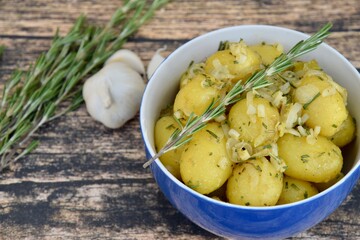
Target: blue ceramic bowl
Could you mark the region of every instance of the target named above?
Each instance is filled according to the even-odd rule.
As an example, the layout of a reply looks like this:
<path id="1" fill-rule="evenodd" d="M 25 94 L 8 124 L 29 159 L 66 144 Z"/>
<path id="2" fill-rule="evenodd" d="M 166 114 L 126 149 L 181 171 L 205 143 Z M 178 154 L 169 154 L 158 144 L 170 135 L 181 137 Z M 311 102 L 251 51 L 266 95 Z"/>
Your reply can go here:
<path id="1" fill-rule="evenodd" d="M 308 199 L 290 204 L 267 207 L 254 207 L 240 206 L 215 200 L 198 193 L 185 185 L 169 173 L 158 159 L 150 166 L 155 179 L 161 190 L 170 202 L 191 221 L 210 232 L 223 237 L 239 239 L 277 239 L 291 236 L 310 228 L 320 222 L 335 210 L 344 200 L 359 179 L 360 171 L 360 151 L 358 137 L 346 152 L 344 167 L 345 177 L 328 189 Z M 253 26 L 249 25 L 226 28 L 211 32 L 191 40 L 172 53 L 159 67 L 151 78 L 143 97 L 140 114 L 141 128 L 148 158 L 155 154 L 154 139 L 154 125 L 159 116 L 160 111 L 173 101 L 178 90 L 180 76 L 186 69 L 191 61 L 199 62 L 217 50 L 220 41 L 228 40 L 237 41 L 242 38 L 248 44 L 254 44 L 264 41 L 268 43 L 281 43 L 287 51 L 297 42 L 308 37 L 308 35 L 292 30 L 270 26 Z M 348 90 L 348 108 L 353 117 L 360 122 L 360 108 L 356 106 L 360 101 L 360 75 L 352 65 L 338 52 L 326 44 L 322 44 L 314 51 L 301 58 L 301 60 L 317 59 L 321 67 L 339 83 Z M 359 137 L 359 127 L 356 133 Z"/>

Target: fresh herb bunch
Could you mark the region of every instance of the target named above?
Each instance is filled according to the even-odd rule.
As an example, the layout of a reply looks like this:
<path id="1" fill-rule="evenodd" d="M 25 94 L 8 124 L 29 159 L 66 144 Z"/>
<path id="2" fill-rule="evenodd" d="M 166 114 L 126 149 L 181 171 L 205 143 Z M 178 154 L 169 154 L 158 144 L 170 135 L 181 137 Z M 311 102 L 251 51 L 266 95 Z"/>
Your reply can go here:
<path id="1" fill-rule="evenodd" d="M 330 22 L 324 26 L 316 33 L 307 39 L 299 42 L 294 46 L 291 49 L 287 54 L 282 54 L 270 65 L 264 69 L 261 70 L 252 75 L 248 80 L 243 83 L 239 80 L 226 95 L 221 100 L 213 101 L 204 112 L 201 116 L 196 116 L 192 113 L 189 117 L 185 125 L 181 129 L 176 129 L 170 137 L 167 143 L 163 148 L 143 165 L 144 168 L 148 167 L 153 161 L 165 153 L 181 146 L 190 141 L 193 134 L 205 127 L 208 122 L 224 114 L 227 106 L 240 100 L 239 95 L 245 92 L 262 88 L 269 86 L 271 84 L 266 79 L 266 77 L 272 76 L 281 72 L 292 66 L 294 59 L 316 49 L 329 34 L 332 24 Z M 183 126 L 178 119 L 179 126 Z"/>
<path id="2" fill-rule="evenodd" d="M 82 84 L 85 77 L 99 70 L 108 57 L 121 48 L 129 36 L 139 29 L 144 23 L 152 17 L 156 10 L 168 2 L 168 0 L 154 0 L 151 4 L 145 0 L 128 0 L 115 12 L 105 27 L 92 26 L 86 23 L 85 16 L 80 16 L 68 34 L 62 38 L 57 32 L 49 50 L 39 56 L 35 63 L 25 71 L 16 70 L 4 86 L 3 93 L 1 100 L 0 119 L 0 172 L 14 162 L 37 147 L 38 142 L 30 139 L 36 130 L 44 124 L 77 108 L 83 103 L 82 92 Z"/>

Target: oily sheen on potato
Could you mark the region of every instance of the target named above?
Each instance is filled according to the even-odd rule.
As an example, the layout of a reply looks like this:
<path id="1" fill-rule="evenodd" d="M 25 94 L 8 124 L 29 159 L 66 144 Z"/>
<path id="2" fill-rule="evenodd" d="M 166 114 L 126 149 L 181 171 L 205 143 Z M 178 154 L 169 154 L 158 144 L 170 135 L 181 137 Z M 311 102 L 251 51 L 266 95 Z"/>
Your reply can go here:
<path id="1" fill-rule="evenodd" d="M 268 86 L 243 92 L 236 97 L 236 101 L 226 106 L 226 110 L 210 120 L 204 128 L 193 134 L 191 139 L 175 151 L 169 152 L 160 159 L 170 172 L 193 190 L 217 200 L 245 206 L 269 206 L 292 203 L 315 195 L 336 183 L 345 174 L 342 170 L 343 160 L 341 149 L 354 139 L 356 125 L 346 106 L 347 102 L 347 91 L 326 74 L 315 60 L 306 62 L 298 61 L 280 73 L 267 77 Z M 172 115 L 160 116 L 155 128 L 155 143 L 158 150 L 165 144 L 176 128 L 180 129 L 195 117 L 202 116 L 212 103 L 214 108 L 218 105 L 235 84 L 245 84 L 251 75 L 271 64 L 284 51 L 280 44 L 269 44 L 262 42 L 249 46 L 242 40 L 238 42 L 222 42 L 217 50 L 201 62 L 191 63 L 179 80 L 179 89 L 172 106 Z"/>
<path id="2" fill-rule="evenodd" d="M 343 159 L 340 148 L 323 136 L 318 136 L 317 139 L 316 144 L 309 144 L 306 139 L 306 137 L 299 137 L 289 134 L 285 134 L 283 137 L 279 138 L 278 143 L 279 156 L 284 160 L 287 166 L 285 173 L 287 175 L 298 179 L 317 183 L 322 182 L 327 182 L 336 177 L 341 171 L 343 163 Z"/>
<path id="3" fill-rule="evenodd" d="M 214 122 L 207 125 L 206 127 L 195 134 L 192 139 L 185 147 L 180 159 L 180 171 L 183 182 L 191 188 L 201 193 L 206 194 L 212 192 L 222 186 L 230 176 L 234 165 L 230 160 L 227 155 L 225 146 L 226 142 L 225 136 L 219 123 Z"/>

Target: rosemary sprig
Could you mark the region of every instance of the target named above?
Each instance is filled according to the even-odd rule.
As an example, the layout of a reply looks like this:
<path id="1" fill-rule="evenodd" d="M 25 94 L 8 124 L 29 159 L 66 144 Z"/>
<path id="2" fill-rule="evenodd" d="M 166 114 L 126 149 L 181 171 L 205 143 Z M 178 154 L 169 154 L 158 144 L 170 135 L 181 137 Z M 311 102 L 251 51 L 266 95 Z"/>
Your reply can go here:
<path id="1" fill-rule="evenodd" d="M 266 79 L 266 77 L 272 76 L 283 71 L 292 66 L 294 59 L 316 49 L 329 34 L 329 31 L 333 25 L 330 23 L 325 24 L 319 31 L 307 39 L 299 42 L 294 46 L 290 50 L 287 54 L 282 54 L 270 65 L 266 68 L 259 71 L 254 74 L 245 82 L 238 81 L 221 101 L 213 101 L 204 112 L 202 115 L 198 116 L 191 114 L 182 130 L 176 129 L 163 148 L 143 165 L 144 168 L 148 167 L 153 161 L 165 153 L 181 146 L 191 140 L 192 135 L 206 126 L 207 122 L 221 115 L 225 112 L 227 106 L 238 101 L 241 93 L 262 88 L 271 85 Z"/>
<path id="2" fill-rule="evenodd" d="M 123 45 L 129 36 L 139 29 L 144 23 L 152 17 L 155 11 L 165 4 L 169 0 L 155 0 L 150 3 L 146 0 L 127 0 L 114 14 L 105 27 L 92 26 L 86 23 L 86 16 L 80 16 L 66 36 L 62 37 L 56 32 L 50 48 L 47 52 L 40 55 L 34 64 L 25 71 L 16 70 L 4 86 L 0 104 L 0 172 L 14 162 L 35 149 L 39 141 L 30 141 L 31 137 L 42 125 L 75 109 L 83 103 L 82 94 L 82 81 L 86 76 L 99 70 L 105 60 Z"/>
<path id="3" fill-rule="evenodd" d="M 4 45 L 0 45 L 0 60 L 5 50 L 5 46 Z"/>

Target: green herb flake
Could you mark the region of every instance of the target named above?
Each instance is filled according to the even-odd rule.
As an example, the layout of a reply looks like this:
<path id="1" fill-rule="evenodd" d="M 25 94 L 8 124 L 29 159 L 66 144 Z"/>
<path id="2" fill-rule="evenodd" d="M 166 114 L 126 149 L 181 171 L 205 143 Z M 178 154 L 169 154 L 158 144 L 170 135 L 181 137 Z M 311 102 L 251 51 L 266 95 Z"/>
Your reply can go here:
<path id="1" fill-rule="evenodd" d="M 171 129 L 174 129 L 176 127 L 172 124 L 169 125 L 165 128 L 169 130 Z"/>
<path id="2" fill-rule="evenodd" d="M 266 130 L 268 128 L 266 124 L 264 123 L 262 123 L 262 125 Z"/>
<path id="3" fill-rule="evenodd" d="M 304 199 L 308 198 L 308 193 L 309 192 L 305 191 L 303 197 L 304 195 Z"/>
<path id="4" fill-rule="evenodd" d="M 263 149 L 271 149 L 272 147 L 272 145 L 270 144 L 263 146 Z"/>
<path id="5" fill-rule="evenodd" d="M 303 109 L 305 109 L 317 98 L 321 95 L 319 91 L 310 101 L 303 105 Z"/>
<path id="6" fill-rule="evenodd" d="M 199 183 L 195 184 L 190 180 L 189 180 L 186 185 L 191 188 L 194 189 L 198 188 L 199 187 Z"/>
<path id="7" fill-rule="evenodd" d="M 285 189 L 288 189 L 288 182 L 285 182 Z"/>
<path id="8" fill-rule="evenodd" d="M 215 84 L 210 78 L 205 75 L 206 77 L 204 81 L 204 84 L 202 84 L 206 87 L 211 87 Z"/>
<path id="9" fill-rule="evenodd" d="M 206 132 L 207 132 L 218 141 L 219 141 L 219 137 L 213 132 L 212 131 L 207 129 Z"/>
<path id="10" fill-rule="evenodd" d="M 320 152 L 322 153 L 319 153 L 317 157 L 320 157 L 326 153 L 324 152 Z"/>
<path id="11" fill-rule="evenodd" d="M 246 202 L 245 205 L 248 206 L 250 205 L 250 202 Z"/>
<path id="12" fill-rule="evenodd" d="M 332 150 L 337 156 L 341 157 L 341 155 L 337 150 L 333 148 Z"/>
<path id="13" fill-rule="evenodd" d="M 262 172 L 262 170 L 260 166 L 258 165 L 256 165 L 255 168 L 257 170 L 261 172 Z"/>
<path id="14" fill-rule="evenodd" d="M 333 129 L 334 128 L 337 128 L 338 126 L 336 124 L 332 124 Z"/>
<path id="15" fill-rule="evenodd" d="M 213 154 L 213 152 L 211 152 L 210 151 L 209 156 L 212 156 Z"/>
<path id="16" fill-rule="evenodd" d="M 293 184 L 289 185 L 297 191 L 301 190 L 300 189 L 296 184 L 292 183 Z"/>
<path id="17" fill-rule="evenodd" d="M 305 163 L 309 161 L 309 157 L 311 157 L 307 154 L 303 154 L 305 155 L 301 155 L 301 160 L 304 164 Z"/>

